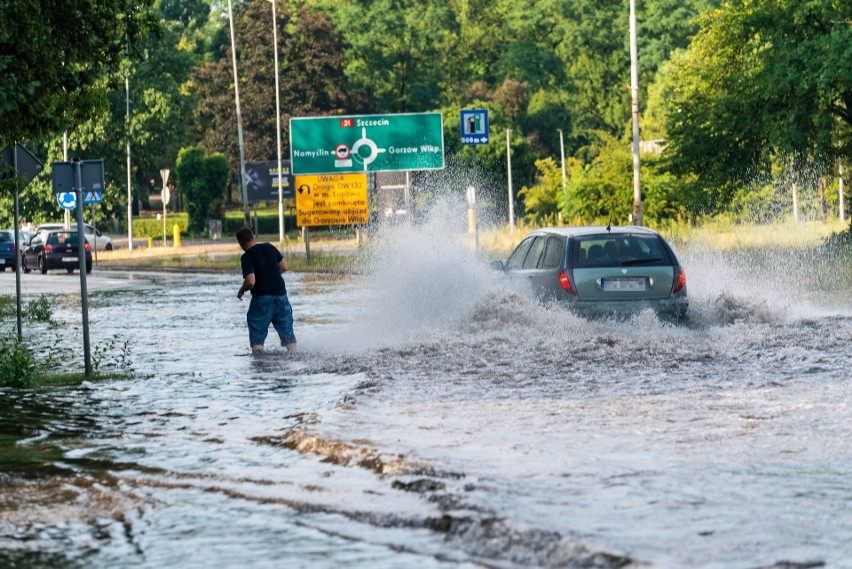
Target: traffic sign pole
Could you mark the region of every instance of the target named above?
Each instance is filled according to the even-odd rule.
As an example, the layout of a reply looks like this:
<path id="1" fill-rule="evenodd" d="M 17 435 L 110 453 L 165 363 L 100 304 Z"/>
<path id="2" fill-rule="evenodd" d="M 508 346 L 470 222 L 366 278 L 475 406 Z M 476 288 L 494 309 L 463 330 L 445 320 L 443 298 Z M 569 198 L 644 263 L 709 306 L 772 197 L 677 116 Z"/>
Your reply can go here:
<path id="1" fill-rule="evenodd" d="M 75 171 L 76 188 L 77 196 L 77 221 L 78 243 L 78 254 L 80 266 L 80 274 L 84 354 L 85 377 L 91 377 L 92 373 L 88 313 L 87 282 L 86 278 L 85 231 L 85 227 L 83 221 L 83 214 L 84 202 L 82 172 L 83 162 L 78 159 L 73 162 Z"/>
<path id="2" fill-rule="evenodd" d="M 18 163 L 17 142 L 13 147 L 13 164 L 15 176 L 14 197 L 14 218 L 15 250 L 17 255 L 16 264 L 16 302 L 17 328 L 18 340 L 22 341 L 22 317 L 21 294 L 21 255 L 19 209 L 19 198 Z"/>

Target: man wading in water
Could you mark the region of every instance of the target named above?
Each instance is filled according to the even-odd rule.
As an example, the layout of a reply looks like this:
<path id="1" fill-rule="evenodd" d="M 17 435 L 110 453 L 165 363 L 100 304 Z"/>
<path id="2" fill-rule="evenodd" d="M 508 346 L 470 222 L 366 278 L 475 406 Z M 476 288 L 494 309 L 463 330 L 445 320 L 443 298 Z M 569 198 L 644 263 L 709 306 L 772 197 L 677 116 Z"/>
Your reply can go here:
<path id="1" fill-rule="evenodd" d="M 288 270 L 287 264 L 280 252 L 271 243 L 258 243 L 250 229 L 242 228 L 236 233 L 236 238 L 244 253 L 241 257 L 242 272 L 244 279 L 243 283 L 236 296 L 241 300 L 245 292 L 251 290 L 251 299 L 247 315 L 247 319 L 252 356 L 262 352 L 271 322 L 280 338 L 281 344 L 291 351 L 296 350 L 296 339 L 294 334 L 292 308 L 287 296 L 285 284 L 281 275 Z"/>

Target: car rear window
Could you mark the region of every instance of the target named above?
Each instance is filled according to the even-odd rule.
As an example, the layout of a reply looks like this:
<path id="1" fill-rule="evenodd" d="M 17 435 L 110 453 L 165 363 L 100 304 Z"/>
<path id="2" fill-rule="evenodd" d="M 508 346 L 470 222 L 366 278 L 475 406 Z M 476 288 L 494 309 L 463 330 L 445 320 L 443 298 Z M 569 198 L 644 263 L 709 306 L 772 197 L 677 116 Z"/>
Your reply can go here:
<path id="1" fill-rule="evenodd" d="M 575 238 L 572 246 L 573 266 L 578 268 L 589 267 L 655 266 L 664 266 L 673 264 L 666 250 L 657 236 L 620 234 L 598 235 Z"/>
<path id="2" fill-rule="evenodd" d="M 0 242 L 11 242 L 13 241 L 12 234 L 11 234 L 4 232 L 0 232 Z"/>
<path id="3" fill-rule="evenodd" d="M 69 242 L 73 243 L 77 243 L 78 239 L 77 232 L 71 233 L 53 233 L 49 234 L 47 242 L 48 244 L 53 245 L 63 244 Z"/>

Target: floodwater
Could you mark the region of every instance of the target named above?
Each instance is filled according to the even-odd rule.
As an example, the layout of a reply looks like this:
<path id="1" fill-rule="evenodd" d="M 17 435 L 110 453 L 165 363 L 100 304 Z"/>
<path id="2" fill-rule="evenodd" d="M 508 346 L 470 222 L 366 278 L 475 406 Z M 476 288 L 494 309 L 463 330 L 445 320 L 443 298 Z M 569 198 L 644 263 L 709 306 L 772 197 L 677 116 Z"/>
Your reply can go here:
<path id="1" fill-rule="evenodd" d="M 125 283 L 90 295 L 92 341 L 101 368 L 131 364 L 134 378 L 72 387 L 0 391 L 0 567 L 226 567 L 390 568 L 405 567 L 656 567 L 757 568 L 852 567 L 852 283 L 807 274 L 811 261 L 790 250 L 754 255 L 679 251 L 687 273 L 692 312 L 688 326 L 671 326 L 646 313 L 626 321 L 588 321 L 532 301 L 506 283 L 455 238 L 428 226 L 383 237 L 367 276 L 287 275 L 301 352 L 289 354 L 277 347 L 273 331 L 263 357 L 249 358 L 243 304 L 235 298 L 239 275 L 117 274 Z M 42 340 L 67 349 L 66 369 L 80 369 L 79 299 L 69 278 L 69 294 L 59 298 L 54 324 L 30 324 Z"/>

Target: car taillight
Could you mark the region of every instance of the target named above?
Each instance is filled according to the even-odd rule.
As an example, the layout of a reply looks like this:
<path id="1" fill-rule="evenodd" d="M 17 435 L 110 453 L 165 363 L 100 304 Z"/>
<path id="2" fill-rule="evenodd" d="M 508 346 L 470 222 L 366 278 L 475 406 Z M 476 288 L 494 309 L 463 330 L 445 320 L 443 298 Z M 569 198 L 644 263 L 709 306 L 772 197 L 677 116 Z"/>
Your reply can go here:
<path id="1" fill-rule="evenodd" d="M 90 245 L 87 241 L 85 244 L 85 249 L 86 251 L 90 251 Z"/>
<path id="2" fill-rule="evenodd" d="M 686 278 L 685 273 L 682 267 L 678 266 L 677 269 L 678 272 L 675 285 L 672 292 L 673 294 L 679 292 L 686 284 Z"/>
<path id="3" fill-rule="evenodd" d="M 48 253 L 52 252 L 52 246 L 48 244 L 49 245 L 45 245 L 44 252 Z"/>
<path id="4" fill-rule="evenodd" d="M 567 273 L 564 269 L 559 275 L 559 282 L 563 289 L 569 294 L 576 297 L 576 290 L 574 289 Z"/>

